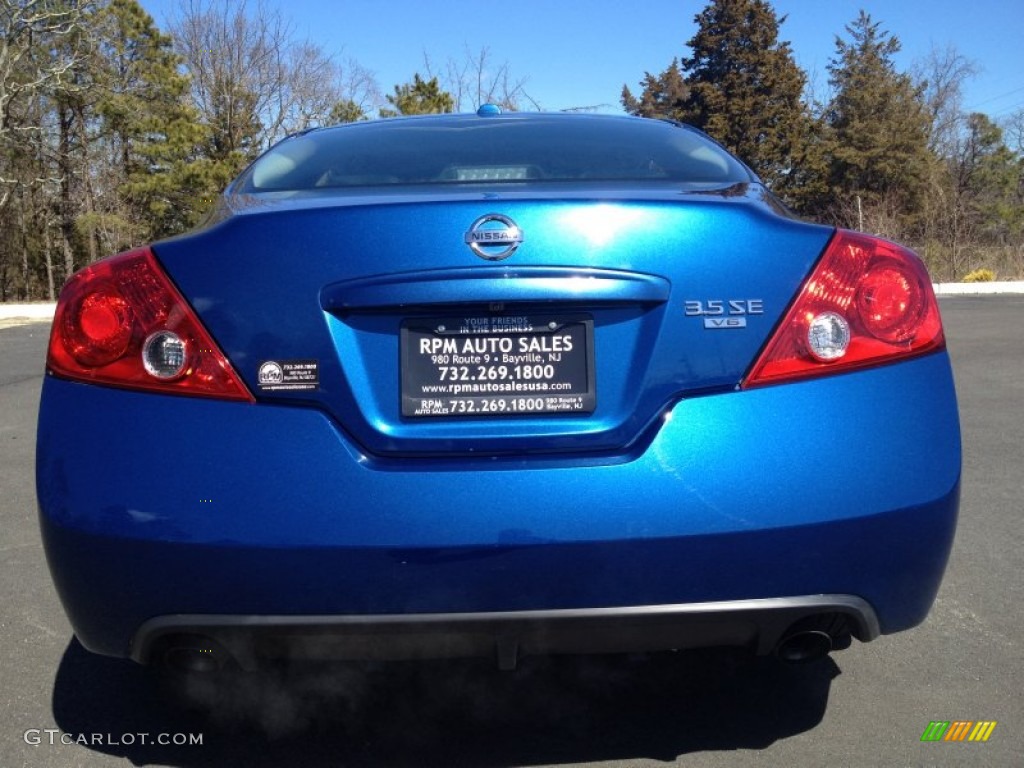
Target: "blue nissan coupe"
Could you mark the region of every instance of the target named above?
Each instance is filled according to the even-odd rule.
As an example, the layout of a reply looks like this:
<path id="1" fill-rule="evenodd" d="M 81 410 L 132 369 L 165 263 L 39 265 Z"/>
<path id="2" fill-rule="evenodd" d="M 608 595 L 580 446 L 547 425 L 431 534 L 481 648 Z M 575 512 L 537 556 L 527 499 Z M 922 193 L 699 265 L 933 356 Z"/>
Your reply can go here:
<path id="1" fill-rule="evenodd" d="M 698 130 L 675 122 L 621 116 L 506 113 L 488 107 L 475 114 L 396 118 L 308 131 L 281 141 L 238 176 L 199 230 L 98 261 L 71 277 L 61 294 L 50 338 L 38 427 L 37 486 L 42 536 L 56 588 L 80 643 L 91 652 L 188 670 L 259 666 L 281 660 L 487 657 L 506 670 L 529 654 L 634 652 L 731 645 L 797 662 L 913 627 L 928 614 L 947 564 L 958 510 L 961 457 L 957 402 L 938 306 L 925 267 L 913 252 L 877 237 L 801 221 L 791 215 L 747 167 Z"/>

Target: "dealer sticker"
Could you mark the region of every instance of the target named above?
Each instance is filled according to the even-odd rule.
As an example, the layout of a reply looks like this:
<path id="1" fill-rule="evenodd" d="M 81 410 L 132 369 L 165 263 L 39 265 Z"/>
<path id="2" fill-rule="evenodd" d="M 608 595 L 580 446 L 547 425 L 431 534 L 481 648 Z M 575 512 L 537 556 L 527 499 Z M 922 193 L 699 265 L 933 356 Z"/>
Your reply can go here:
<path id="1" fill-rule="evenodd" d="M 319 388 L 319 364 L 317 360 L 304 359 L 298 360 L 265 361 L 261 363 L 258 372 L 258 388 L 264 392 L 316 390 Z"/>

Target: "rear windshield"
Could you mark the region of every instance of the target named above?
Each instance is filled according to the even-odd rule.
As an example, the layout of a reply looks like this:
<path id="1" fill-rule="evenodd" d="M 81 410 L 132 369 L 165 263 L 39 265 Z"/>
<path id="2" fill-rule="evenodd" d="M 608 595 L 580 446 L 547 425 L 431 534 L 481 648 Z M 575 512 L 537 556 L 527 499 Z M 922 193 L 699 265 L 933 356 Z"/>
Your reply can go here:
<path id="1" fill-rule="evenodd" d="M 463 116 L 385 120 L 351 124 L 307 133 L 284 140 L 266 153 L 244 173 L 232 191 L 250 192 L 398 185 L 518 184 L 551 181 L 669 181 L 716 184 L 751 181 L 750 173 L 728 153 L 696 131 L 672 123 L 634 118 L 561 115 L 535 116 L 509 115 L 498 117 Z"/>

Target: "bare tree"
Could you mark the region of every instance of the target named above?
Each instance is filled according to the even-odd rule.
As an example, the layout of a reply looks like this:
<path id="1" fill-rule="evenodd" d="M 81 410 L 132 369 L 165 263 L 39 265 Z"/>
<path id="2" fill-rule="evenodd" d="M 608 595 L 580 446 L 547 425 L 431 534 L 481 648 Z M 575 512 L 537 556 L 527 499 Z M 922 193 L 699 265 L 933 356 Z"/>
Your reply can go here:
<path id="1" fill-rule="evenodd" d="M 1024 158 L 1024 109 L 1020 109 L 1011 114 L 1002 121 L 1002 126 L 1006 140 L 1007 146 L 1016 153 L 1019 157 Z"/>
<path id="2" fill-rule="evenodd" d="M 540 110 L 540 106 L 526 91 L 527 78 L 515 78 L 507 61 L 499 63 L 494 62 L 489 48 L 485 46 L 474 52 L 467 45 L 461 60 L 450 56 L 445 62 L 440 73 L 435 72 L 428 55 L 424 54 L 427 79 L 437 77 L 443 89 L 452 95 L 455 103 L 455 112 L 474 111 L 486 103 L 495 104 L 508 111 L 518 111 L 526 107 Z"/>
<path id="3" fill-rule="evenodd" d="M 0 164 L 0 210 L 6 205 L 13 189 L 19 185 L 44 182 L 48 179 L 16 178 L 10 175 L 7 161 L 19 145 L 23 145 L 27 134 L 41 131 L 38 121 L 27 117 L 44 94 L 72 87 L 69 76 L 81 58 L 81 45 L 66 45 L 65 41 L 83 38 L 82 17 L 94 4 L 88 0 L 64 2 L 54 0 L 0 0 Z"/>
<path id="4" fill-rule="evenodd" d="M 286 127 L 289 132 L 333 123 L 338 104 L 343 103 L 357 110 L 363 115 L 368 115 L 383 102 L 373 73 L 360 65 L 355 59 L 349 57 L 339 62 L 333 59 L 325 59 L 319 48 L 305 43 L 297 46 L 293 54 L 293 63 L 297 72 L 301 72 L 304 76 L 294 78 L 291 87 L 294 112 Z M 324 83 L 331 83 L 331 87 L 324 87 Z"/>
<path id="5" fill-rule="evenodd" d="M 235 153 L 243 158 L 250 157 L 287 134 L 327 122 L 334 104 L 347 98 L 362 104 L 373 100 L 377 91 L 372 75 L 350 59 L 341 65 L 314 43 L 295 39 L 292 26 L 278 11 L 258 2 L 251 7 L 243 0 L 184 0 L 177 17 L 170 24 L 175 43 L 192 77 L 193 100 L 212 130 L 214 146 L 210 156 L 220 159 Z"/>
<path id="6" fill-rule="evenodd" d="M 963 89 L 966 82 L 978 74 L 977 64 L 962 54 L 950 43 L 943 48 L 933 46 L 924 57 L 915 62 L 913 69 L 914 80 L 923 88 L 925 103 L 929 111 L 931 126 L 929 140 L 930 148 L 940 156 L 950 157 L 956 154 L 964 127 L 965 115 L 963 108 Z"/>
<path id="7" fill-rule="evenodd" d="M 923 198 L 920 222 L 921 250 L 935 273 L 952 280 L 962 274 L 969 255 L 969 245 L 976 237 L 967 209 L 966 186 L 962 177 L 963 159 L 968 139 L 968 120 L 963 108 L 963 90 L 966 82 L 977 74 L 977 65 L 964 56 L 952 44 L 941 48 L 934 46 L 912 66 L 913 78 L 922 92 L 929 119 L 929 147 L 934 157 L 928 172 L 928 192 Z"/>

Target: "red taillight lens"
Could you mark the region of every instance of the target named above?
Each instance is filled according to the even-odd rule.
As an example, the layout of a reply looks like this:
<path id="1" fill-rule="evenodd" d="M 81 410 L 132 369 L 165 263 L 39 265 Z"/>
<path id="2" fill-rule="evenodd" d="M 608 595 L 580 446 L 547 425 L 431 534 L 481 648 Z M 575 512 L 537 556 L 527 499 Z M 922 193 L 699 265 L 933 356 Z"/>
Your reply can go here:
<path id="1" fill-rule="evenodd" d="M 135 389 L 248 401 L 253 402 L 252 396 L 187 303 L 162 270 L 150 249 L 142 248 L 102 260 L 74 274 L 61 292 L 50 337 L 47 365 L 52 373 L 67 378 Z M 155 366 L 154 339 L 160 341 L 168 351 L 163 355 L 181 366 L 168 376 L 166 367 Z M 172 348 L 165 340 L 174 339 Z"/>
<path id="2" fill-rule="evenodd" d="M 749 387 L 854 369 L 941 349 L 945 343 L 937 302 L 925 268 L 915 253 L 887 241 L 841 229 L 835 233 L 822 258 L 752 368 L 743 386 Z"/>
<path id="3" fill-rule="evenodd" d="M 927 308 L 930 285 L 922 284 L 917 276 L 898 265 L 882 264 L 869 272 L 862 280 L 856 295 L 858 312 L 869 332 L 876 337 L 885 341 L 896 343 L 912 338 L 919 326 L 923 311 Z"/>
<path id="4" fill-rule="evenodd" d="M 115 361 L 125 352 L 132 336 L 133 315 L 129 304 L 114 286 L 102 286 L 80 297 L 62 317 L 62 330 L 66 348 L 75 360 L 83 366 L 96 367 Z"/>

